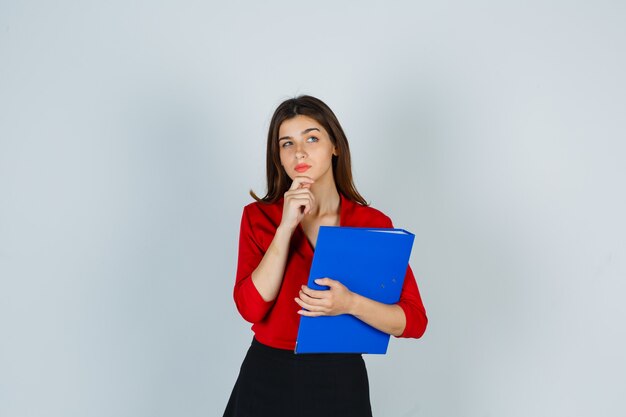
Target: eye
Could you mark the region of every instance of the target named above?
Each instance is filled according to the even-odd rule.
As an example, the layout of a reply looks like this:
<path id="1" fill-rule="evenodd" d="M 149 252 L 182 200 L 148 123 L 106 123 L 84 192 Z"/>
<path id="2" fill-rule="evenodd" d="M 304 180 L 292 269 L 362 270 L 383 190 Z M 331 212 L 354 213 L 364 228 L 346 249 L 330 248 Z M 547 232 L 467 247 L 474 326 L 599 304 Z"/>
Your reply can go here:
<path id="1" fill-rule="evenodd" d="M 314 140 L 311 142 L 318 142 L 319 140 L 318 138 L 314 136 L 311 136 L 306 140 L 309 141 L 312 139 Z"/>
<path id="2" fill-rule="evenodd" d="M 283 148 L 284 148 L 291 145 L 293 143 L 290 141 L 284 141 L 282 145 L 280 146 Z"/>

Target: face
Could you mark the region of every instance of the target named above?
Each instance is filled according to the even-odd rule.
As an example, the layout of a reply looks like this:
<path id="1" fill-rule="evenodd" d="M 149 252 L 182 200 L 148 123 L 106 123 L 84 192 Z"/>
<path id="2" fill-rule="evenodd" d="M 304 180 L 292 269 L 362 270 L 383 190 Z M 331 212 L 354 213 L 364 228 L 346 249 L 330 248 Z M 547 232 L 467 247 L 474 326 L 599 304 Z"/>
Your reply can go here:
<path id="1" fill-rule="evenodd" d="M 302 115 L 298 115 L 281 123 L 279 130 L 279 148 L 281 164 L 291 179 L 299 175 L 310 177 L 317 182 L 321 179 L 332 179 L 332 156 L 337 155 L 337 151 L 325 129 L 314 119 L 303 115 Z"/>

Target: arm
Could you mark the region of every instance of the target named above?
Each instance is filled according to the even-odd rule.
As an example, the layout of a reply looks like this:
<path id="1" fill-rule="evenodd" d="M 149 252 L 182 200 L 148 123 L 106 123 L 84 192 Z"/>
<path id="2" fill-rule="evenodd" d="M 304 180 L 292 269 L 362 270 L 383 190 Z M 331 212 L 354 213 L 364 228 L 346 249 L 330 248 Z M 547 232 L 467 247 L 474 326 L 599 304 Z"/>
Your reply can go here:
<path id="1" fill-rule="evenodd" d="M 399 336 L 403 334 L 406 326 L 406 317 L 403 309 L 396 304 L 390 305 L 378 302 L 350 291 L 350 290 L 338 281 L 329 278 L 315 279 L 316 284 L 330 286 L 329 290 L 315 290 L 303 285 L 299 297 L 294 300 L 301 306 L 309 311 L 299 310 L 299 314 L 312 317 L 326 315 L 330 316 L 342 314 L 351 314 L 373 327 L 388 334 Z"/>
<path id="2" fill-rule="evenodd" d="M 245 209 L 242 218 L 239 246 L 239 255 L 236 282 L 234 292 L 234 297 L 237 308 L 244 319 L 252 323 L 260 322 L 266 315 L 274 303 L 282 281 L 292 232 L 279 227 L 267 251 L 263 252 L 260 246 L 256 242 L 252 230 L 251 222 L 249 214 Z"/>
<path id="3" fill-rule="evenodd" d="M 342 314 L 351 314 L 373 327 L 388 334 L 398 337 L 407 337 L 418 338 L 422 336 L 426 328 L 427 320 L 424 308 L 419 295 L 413 274 L 409 267 L 406 275 L 400 300 L 397 304 L 384 304 L 352 292 L 338 281 L 329 278 L 315 279 L 316 284 L 329 286 L 329 290 L 314 290 L 304 285 L 295 301 L 305 310 L 298 310 L 299 314 L 312 317 L 326 315 L 330 316 Z"/>
<path id="4" fill-rule="evenodd" d="M 290 240 L 297 226 L 303 218 L 304 214 L 310 211 L 314 203 L 314 199 L 309 186 L 314 182 L 311 178 L 304 176 L 294 177 L 291 187 L 284 195 L 283 211 L 281 222 L 277 228 L 273 239 L 266 253 L 255 270 L 251 273 L 251 278 L 261 297 L 267 302 L 275 300 L 281 287 L 288 256 Z"/>
<path id="5" fill-rule="evenodd" d="M 285 270 L 291 237 L 294 231 L 305 212 L 309 211 L 313 203 L 313 197 L 308 187 L 313 181 L 305 176 L 294 179 L 291 189 L 285 193 L 285 198 L 282 219 L 267 250 L 264 252 L 254 236 L 252 224 L 252 218 L 255 214 L 249 208 L 244 210 L 242 217 L 239 245 L 239 255 L 234 297 L 237 308 L 244 319 L 253 323 L 262 321 L 274 303 L 280 289 Z M 304 213 L 300 210 L 304 206 Z"/>
<path id="6" fill-rule="evenodd" d="M 424 333 L 428 323 L 428 319 L 426 313 L 416 281 L 413 272 L 409 264 L 407 270 L 399 302 L 396 305 L 400 307 L 404 311 L 406 318 L 406 325 L 404 331 L 397 337 L 414 338 L 420 338 Z"/>
<path id="7" fill-rule="evenodd" d="M 251 274 L 251 278 L 263 300 L 268 302 L 275 300 L 281 285 L 286 264 L 289 246 L 293 230 L 279 226 L 273 239 L 267 251 L 257 267 Z"/>
<path id="8" fill-rule="evenodd" d="M 379 330 L 397 337 L 403 334 L 406 324 L 406 317 L 403 309 L 396 304 L 390 305 L 384 304 L 360 295 L 353 293 L 352 307 L 349 313 L 360 319 L 362 321 Z"/>
<path id="9" fill-rule="evenodd" d="M 252 278 L 252 274 L 264 257 L 264 251 L 255 238 L 252 228 L 251 216 L 248 207 L 244 209 L 242 216 L 240 232 L 237 270 L 233 296 L 237 308 L 242 317 L 251 323 L 255 323 L 263 319 L 273 304 L 273 302 L 266 301 L 261 295 L 254 284 Z"/>

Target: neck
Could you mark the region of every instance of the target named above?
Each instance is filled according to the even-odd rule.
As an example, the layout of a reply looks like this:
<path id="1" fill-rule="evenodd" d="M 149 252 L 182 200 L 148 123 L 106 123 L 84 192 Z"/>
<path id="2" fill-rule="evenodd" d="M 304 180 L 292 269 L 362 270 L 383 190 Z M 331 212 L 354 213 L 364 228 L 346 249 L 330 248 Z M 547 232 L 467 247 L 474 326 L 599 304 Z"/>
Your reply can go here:
<path id="1" fill-rule="evenodd" d="M 322 216 L 338 214 L 340 206 L 341 199 L 333 180 L 330 184 L 322 184 L 314 183 L 310 189 L 315 198 L 316 204 L 316 208 L 307 214 L 312 217 L 322 217 Z"/>

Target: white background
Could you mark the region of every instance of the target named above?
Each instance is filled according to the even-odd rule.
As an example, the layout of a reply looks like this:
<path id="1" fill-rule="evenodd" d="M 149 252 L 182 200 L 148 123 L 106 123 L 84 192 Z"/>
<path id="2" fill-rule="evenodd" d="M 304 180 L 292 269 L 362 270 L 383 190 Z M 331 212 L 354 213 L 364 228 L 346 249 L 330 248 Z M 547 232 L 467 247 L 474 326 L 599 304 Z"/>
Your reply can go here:
<path id="1" fill-rule="evenodd" d="M 421 340 L 392 339 L 388 356 L 366 356 L 375 416 L 625 416 L 626 358 L 626 191 L 626 80 L 626 6 L 620 1 L 333 2 L 81 1 L 1 1 L 0 6 L 0 417 L 221 416 L 252 334 L 235 309 L 232 297 L 240 216 L 250 188 L 263 194 L 265 141 L 271 113 L 282 100 L 305 92 L 321 98 L 335 111 L 349 138 L 357 187 L 372 205 L 389 215 L 396 224 L 417 234 L 411 260 L 431 323 Z"/>

